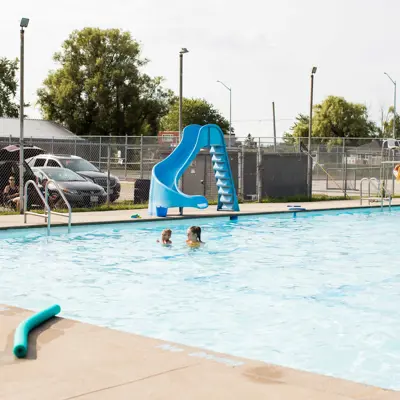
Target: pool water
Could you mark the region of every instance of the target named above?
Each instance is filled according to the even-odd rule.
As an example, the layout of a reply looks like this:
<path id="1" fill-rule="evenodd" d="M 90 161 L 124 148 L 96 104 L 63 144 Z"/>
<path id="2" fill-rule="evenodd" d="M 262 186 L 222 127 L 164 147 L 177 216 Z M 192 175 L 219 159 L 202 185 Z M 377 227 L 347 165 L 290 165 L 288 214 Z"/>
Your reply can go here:
<path id="1" fill-rule="evenodd" d="M 390 211 L 368 210 L 357 212 L 299 213 L 296 219 L 289 215 L 241 217 L 236 222 L 228 218 L 170 221 L 75 227 L 70 235 L 65 234 L 65 228 L 56 228 L 54 237 L 46 238 L 42 229 L 0 231 L 0 302 L 32 309 L 39 309 L 55 302 L 61 304 L 63 316 L 113 328 L 222 352 L 394 389 L 400 389 L 400 314 L 399 209 Z M 188 225 L 201 225 L 205 247 L 197 249 L 186 248 L 185 233 Z M 163 247 L 155 242 L 165 226 L 173 230 L 173 247 Z"/>

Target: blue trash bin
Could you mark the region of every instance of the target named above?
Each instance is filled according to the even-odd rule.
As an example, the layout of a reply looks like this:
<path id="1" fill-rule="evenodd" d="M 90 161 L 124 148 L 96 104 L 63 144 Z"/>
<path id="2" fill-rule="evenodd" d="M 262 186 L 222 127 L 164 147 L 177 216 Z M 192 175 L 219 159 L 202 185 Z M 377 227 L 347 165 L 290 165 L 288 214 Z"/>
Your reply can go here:
<path id="1" fill-rule="evenodd" d="M 157 206 L 156 209 L 156 213 L 157 217 L 165 217 L 167 216 L 168 208 L 163 207 L 159 206 Z"/>

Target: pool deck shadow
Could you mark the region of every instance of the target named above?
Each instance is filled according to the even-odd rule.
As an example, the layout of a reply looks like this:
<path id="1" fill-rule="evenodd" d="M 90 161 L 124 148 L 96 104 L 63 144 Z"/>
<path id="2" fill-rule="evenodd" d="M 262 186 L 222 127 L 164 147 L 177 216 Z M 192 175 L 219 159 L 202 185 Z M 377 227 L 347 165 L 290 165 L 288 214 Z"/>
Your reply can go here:
<path id="1" fill-rule="evenodd" d="M 28 344 L 36 347 L 35 356 L 28 359 L 15 359 L 12 353 L 12 340 L 15 329 L 22 320 L 31 315 L 31 311 L 5 305 L 0 307 L 0 399 L 15 400 L 81 400 L 150 399 L 167 400 L 174 399 L 269 400 L 323 400 L 385 400 L 400 399 L 400 392 L 386 390 L 356 383 L 217 353 L 86 324 L 62 318 L 55 318 L 44 327 L 35 331 Z"/>
<path id="2" fill-rule="evenodd" d="M 72 225 L 79 225 L 129 222 L 135 223 L 149 221 L 159 221 L 171 219 L 192 218 L 222 217 L 233 215 L 256 215 L 273 213 L 292 212 L 288 211 L 288 205 L 293 205 L 299 203 L 247 203 L 240 205 L 240 212 L 217 211 L 216 206 L 211 206 L 206 209 L 201 210 L 190 208 L 185 208 L 183 216 L 179 215 L 179 210 L 176 208 L 169 209 L 167 218 L 160 218 L 148 215 L 147 209 L 119 210 L 112 211 L 90 212 L 72 213 Z M 373 203 L 368 206 L 364 200 L 364 206 L 360 206 L 360 200 L 304 202 L 300 205 L 308 210 L 306 211 L 316 211 L 342 209 L 361 208 L 380 207 L 380 203 Z M 0 230 L 5 229 L 45 226 L 43 218 L 32 216 L 28 216 L 28 223 L 24 224 L 22 215 L 4 215 L 0 217 Z M 53 214 L 52 219 L 52 225 L 66 225 L 66 219 Z M 392 204 L 394 206 L 400 206 L 400 199 L 394 198 Z M 132 215 L 139 215 L 141 218 L 131 218 Z"/>

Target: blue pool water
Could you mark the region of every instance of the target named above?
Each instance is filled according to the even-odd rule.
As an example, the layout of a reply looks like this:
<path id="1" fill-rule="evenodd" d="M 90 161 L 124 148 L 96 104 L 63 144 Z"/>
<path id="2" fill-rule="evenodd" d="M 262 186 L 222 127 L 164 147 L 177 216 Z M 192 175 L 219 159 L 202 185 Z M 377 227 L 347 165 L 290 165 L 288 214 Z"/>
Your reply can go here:
<path id="1" fill-rule="evenodd" d="M 400 389 L 400 313 L 399 210 L 386 211 L 338 212 L 300 214 L 294 220 L 291 215 L 240 217 L 236 222 L 228 218 L 74 227 L 72 234 L 67 235 L 64 228 L 56 229 L 54 237 L 46 238 L 43 230 L 24 230 L 0 231 L 0 302 L 38 310 L 55 302 L 61 304 L 63 316 L 113 328 L 246 357 L 394 389 Z M 206 245 L 200 249 L 189 249 L 184 245 L 186 228 L 193 224 L 202 226 Z M 173 230 L 173 246 L 167 249 L 155 243 L 162 229 L 168 226 Z"/>

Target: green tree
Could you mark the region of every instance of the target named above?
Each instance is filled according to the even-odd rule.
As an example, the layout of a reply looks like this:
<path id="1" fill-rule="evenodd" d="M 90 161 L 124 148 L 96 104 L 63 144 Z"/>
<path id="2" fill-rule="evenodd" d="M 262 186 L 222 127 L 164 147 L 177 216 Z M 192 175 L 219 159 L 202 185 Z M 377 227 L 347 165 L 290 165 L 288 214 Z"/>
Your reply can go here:
<path id="1" fill-rule="evenodd" d="M 50 72 L 44 83 L 44 87 L 38 90 L 38 102 L 45 118 L 62 124 L 78 135 L 122 135 L 157 134 L 160 118 L 167 113 L 173 98 L 172 91 L 163 89 L 161 77 L 152 78 L 140 71 L 148 61 L 140 57 L 140 45 L 132 38 L 130 33 L 115 29 L 84 28 L 73 32 L 63 44 L 60 52 L 55 53 L 54 60 L 61 66 L 56 70 Z"/>
<path id="2" fill-rule="evenodd" d="M 394 112 L 394 108 L 392 105 L 385 114 L 383 110 L 382 109 L 381 126 L 378 130 L 379 136 L 381 138 L 393 138 L 393 128 Z M 396 112 L 396 118 L 395 137 L 398 138 L 400 137 L 400 117 Z"/>
<path id="3" fill-rule="evenodd" d="M 0 117 L 13 117 L 15 118 L 19 116 L 19 108 L 15 102 L 15 100 L 17 89 L 17 83 L 16 74 L 18 70 L 18 59 L 12 60 L 5 58 L 0 58 Z"/>
<path id="4" fill-rule="evenodd" d="M 367 107 L 361 104 L 353 103 L 346 101 L 343 97 L 329 96 L 322 103 L 314 106 L 313 120 L 312 125 L 312 134 L 314 138 L 319 138 L 318 140 L 314 139 L 312 143 L 326 143 L 330 145 L 339 144 L 342 142 L 342 138 L 372 138 L 377 136 L 377 128 L 374 122 L 369 120 Z M 288 141 L 308 137 L 308 131 L 309 117 L 301 114 L 296 118 L 296 121 L 290 132 L 283 137 Z M 357 145 L 354 140 L 352 145 Z"/>
<path id="5" fill-rule="evenodd" d="M 303 114 L 299 114 L 296 118 L 294 125 L 290 128 L 291 132 L 285 132 L 283 136 L 283 139 L 286 144 L 293 144 L 299 141 L 298 137 L 299 138 L 304 138 L 308 137 L 309 125 L 309 116 L 307 116 Z"/>
<path id="6" fill-rule="evenodd" d="M 229 124 L 228 120 L 224 118 L 215 107 L 203 99 L 189 98 L 184 98 L 182 105 L 182 120 L 183 126 L 194 124 L 204 125 L 207 124 L 215 124 L 219 126 L 225 134 L 229 134 Z M 161 126 L 163 130 L 170 131 L 179 131 L 179 103 L 176 98 L 168 113 L 161 121 Z"/>

